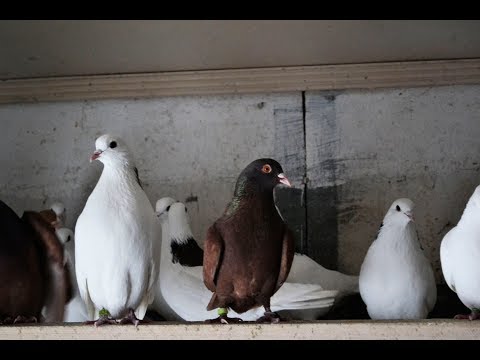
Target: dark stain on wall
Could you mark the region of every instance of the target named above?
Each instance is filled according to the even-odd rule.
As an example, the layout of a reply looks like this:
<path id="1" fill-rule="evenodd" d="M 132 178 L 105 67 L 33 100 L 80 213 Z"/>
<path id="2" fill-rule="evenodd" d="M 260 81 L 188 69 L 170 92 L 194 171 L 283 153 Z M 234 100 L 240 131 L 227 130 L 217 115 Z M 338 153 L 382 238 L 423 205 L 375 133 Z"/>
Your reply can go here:
<path id="1" fill-rule="evenodd" d="M 307 187 L 307 227 L 308 231 L 307 236 L 309 244 L 308 249 L 308 255 L 323 266 L 333 270 L 337 269 L 338 245 L 338 216 L 337 205 L 338 201 L 337 192 L 337 186 L 330 186 L 332 187 L 314 188 Z"/>
<path id="2" fill-rule="evenodd" d="M 304 253 L 302 246 L 306 240 L 305 222 L 306 224 L 305 213 L 303 203 L 303 192 L 301 189 L 291 188 L 280 188 L 279 186 L 275 193 L 276 204 L 282 217 L 290 229 L 294 233 L 295 239 L 295 252 Z"/>

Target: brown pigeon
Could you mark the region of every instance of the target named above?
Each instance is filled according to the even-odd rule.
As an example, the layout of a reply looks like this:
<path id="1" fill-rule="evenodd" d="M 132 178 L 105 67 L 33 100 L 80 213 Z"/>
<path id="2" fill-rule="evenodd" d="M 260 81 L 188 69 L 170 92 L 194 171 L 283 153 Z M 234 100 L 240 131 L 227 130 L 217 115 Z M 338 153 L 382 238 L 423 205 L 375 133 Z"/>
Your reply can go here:
<path id="1" fill-rule="evenodd" d="M 42 308 L 45 307 L 45 322 L 57 322 L 62 321 L 65 304 L 70 300 L 71 292 L 68 269 L 64 267 L 63 249 L 55 233 L 53 226 L 44 219 L 38 212 L 26 211 L 20 219 L 10 207 L 0 201 L 0 264 L 0 323 L 37 322 L 40 318 Z"/>
<path id="2" fill-rule="evenodd" d="M 270 299 L 286 280 L 294 257 L 294 237 L 278 212 L 274 202 L 273 189 L 280 183 L 291 186 L 279 163 L 272 159 L 265 158 L 253 161 L 242 171 L 237 180 L 233 198 L 222 216 L 208 229 L 204 247 L 203 275 L 205 286 L 214 293 L 206 310 L 218 309 L 219 318 L 206 321 L 224 323 L 241 321 L 239 318 L 227 318 L 228 307 L 238 313 L 242 313 L 259 306 L 264 306 L 265 314 L 257 322 L 278 322 L 281 318 L 270 310 Z"/>

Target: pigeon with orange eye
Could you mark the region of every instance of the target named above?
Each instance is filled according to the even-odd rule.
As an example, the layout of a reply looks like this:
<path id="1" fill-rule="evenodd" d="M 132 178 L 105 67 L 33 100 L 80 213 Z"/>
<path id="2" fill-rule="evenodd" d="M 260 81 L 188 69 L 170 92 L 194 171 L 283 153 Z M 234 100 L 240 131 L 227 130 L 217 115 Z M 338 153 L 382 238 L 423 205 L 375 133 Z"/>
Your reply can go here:
<path id="1" fill-rule="evenodd" d="M 241 172 L 237 180 L 233 197 L 222 216 L 208 229 L 204 247 L 203 276 L 205 285 L 213 294 L 206 310 L 218 309 L 218 318 L 207 321 L 224 323 L 241 321 L 241 319 L 227 317 L 228 308 L 240 314 L 259 306 L 264 306 L 265 314 L 256 321 L 278 323 L 281 317 L 270 309 L 270 300 L 287 279 L 294 256 L 294 238 L 275 206 L 273 191 L 278 184 L 291 185 L 280 164 L 276 160 L 263 158 L 253 161 Z"/>

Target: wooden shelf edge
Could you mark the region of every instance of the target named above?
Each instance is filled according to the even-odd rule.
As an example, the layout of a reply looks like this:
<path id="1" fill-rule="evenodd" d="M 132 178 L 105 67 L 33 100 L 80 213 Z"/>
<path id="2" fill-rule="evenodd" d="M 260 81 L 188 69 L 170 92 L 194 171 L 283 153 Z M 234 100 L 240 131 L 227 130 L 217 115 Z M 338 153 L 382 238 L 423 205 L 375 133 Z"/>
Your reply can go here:
<path id="1" fill-rule="evenodd" d="M 2 80 L 0 83 L 0 104 L 61 101 L 72 101 L 135 98 L 151 98 L 169 96 L 208 95 L 261 93 L 280 92 L 386 88 L 457 85 L 462 84 L 480 84 L 480 59 L 470 59 L 417 61 L 331 65 L 264 68 L 153 73 L 105 75 Z"/>
<path id="2" fill-rule="evenodd" d="M 480 322 L 463 320 L 432 319 L 419 321 L 376 321 L 368 320 L 296 322 L 288 322 L 277 324 L 262 324 L 250 323 L 226 325 L 213 325 L 201 323 L 187 323 L 159 322 L 141 325 L 137 328 L 131 325 L 104 326 L 97 328 L 90 325 L 77 324 L 73 323 L 11 326 L 0 326 L 0 339 L 7 340 L 72 340 L 76 339 L 89 340 L 167 340 L 196 339 L 200 340 L 217 339 L 226 339 L 259 340 L 263 339 L 308 340 L 367 340 L 371 339 L 398 340 L 418 339 L 423 340 L 445 340 L 449 339 L 468 340 L 480 340 Z"/>

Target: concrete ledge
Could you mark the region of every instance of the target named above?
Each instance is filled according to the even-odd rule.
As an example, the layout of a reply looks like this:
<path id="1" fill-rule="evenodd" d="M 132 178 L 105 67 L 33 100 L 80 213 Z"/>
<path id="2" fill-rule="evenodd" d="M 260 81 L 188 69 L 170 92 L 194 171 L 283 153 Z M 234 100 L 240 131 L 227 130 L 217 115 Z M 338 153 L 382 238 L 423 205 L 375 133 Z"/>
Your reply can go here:
<path id="1" fill-rule="evenodd" d="M 296 322 L 287 322 L 279 324 L 260 324 L 250 323 L 227 325 L 212 325 L 200 323 L 183 323 L 163 322 L 141 325 L 137 328 L 131 325 L 106 326 L 95 328 L 89 325 L 77 324 L 55 324 L 11 326 L 0 326 L 0 339 L 45 340 L 71 340 L 75 339 L 94 340 L 177 340 L 183 339 L 198 340 L 202 339 L 225 340 L 236 339 L 253 340 L 270 339 L 293 340 L 359 340 L 364 339 L 405 340 L 409 339 L 436 340 L 480 340 L 480 321 L 454 320 L 435 319 L 420 321 L 373 321 L 369 320 Z"/>

